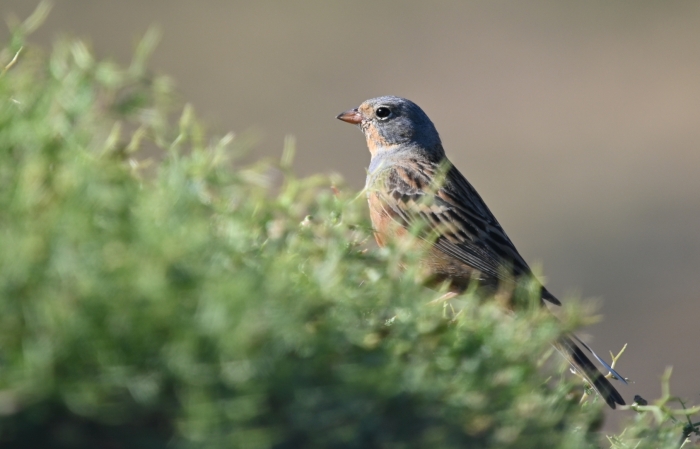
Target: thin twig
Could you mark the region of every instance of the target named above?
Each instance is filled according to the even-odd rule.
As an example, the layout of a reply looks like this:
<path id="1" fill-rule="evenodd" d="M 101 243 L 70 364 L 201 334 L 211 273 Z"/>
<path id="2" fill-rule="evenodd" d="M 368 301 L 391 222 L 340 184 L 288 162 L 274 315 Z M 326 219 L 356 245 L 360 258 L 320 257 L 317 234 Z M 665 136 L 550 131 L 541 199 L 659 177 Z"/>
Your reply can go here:
<path id="1" fill-rule="evenodd" d="M 20 54 L 24 47 L 22 45 L 15 54 L 10 62 L 3 68 L 2 72 L 0 72 L 0 76 L 4 76 L 6 72 L 10 70 L 15 64 L 17 61 Z"/>

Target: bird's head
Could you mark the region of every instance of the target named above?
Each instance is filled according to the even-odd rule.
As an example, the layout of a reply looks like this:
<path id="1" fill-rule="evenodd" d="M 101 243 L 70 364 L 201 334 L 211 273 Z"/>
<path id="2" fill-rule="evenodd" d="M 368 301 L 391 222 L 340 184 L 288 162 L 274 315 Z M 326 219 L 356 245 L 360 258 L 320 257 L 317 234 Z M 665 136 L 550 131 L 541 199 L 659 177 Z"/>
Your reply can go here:
<path id="1" fill-rule="evenodd" d="M 392 96 L 384 96 L 371 99 L 364 102 L 358 107 L 339 114 L 336 118 L 349 123 L 358 125 L 365 135 L 368 147 L 373 157 L 388 150 L 407 149 L 429 152 L 442 152 L 441 142 L 438 133 L 430 119 L 420 107 L 411 101 L 403 98 Z"/>

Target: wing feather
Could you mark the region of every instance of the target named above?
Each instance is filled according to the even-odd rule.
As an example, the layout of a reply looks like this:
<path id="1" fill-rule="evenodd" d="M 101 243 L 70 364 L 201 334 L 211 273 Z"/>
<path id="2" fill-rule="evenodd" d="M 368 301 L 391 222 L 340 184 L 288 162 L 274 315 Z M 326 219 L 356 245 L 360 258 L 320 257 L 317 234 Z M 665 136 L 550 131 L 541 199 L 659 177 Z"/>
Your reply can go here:
<path id="1" fill-rule="evenodd" d="M 419 236 L 432 242 L 435 248 L 479 271 L 484 281 L 495 283 L 504 281 L 511 282 L 517 277 L 531 273 L 530 269 L 477 192 L 454 166 L 448 169 L 442 186 L 431 186 L 430 182 L 440 170 L 438 164 L 411 159 L 408 163 L 388 167 L 368 178 L 368 189 L 375 193 L 385 213 L 401 226 L 409 229 L 416 225 L 427 227 Z M 543 287 L 542 298 L 556 304 L 561 303 Z"/>

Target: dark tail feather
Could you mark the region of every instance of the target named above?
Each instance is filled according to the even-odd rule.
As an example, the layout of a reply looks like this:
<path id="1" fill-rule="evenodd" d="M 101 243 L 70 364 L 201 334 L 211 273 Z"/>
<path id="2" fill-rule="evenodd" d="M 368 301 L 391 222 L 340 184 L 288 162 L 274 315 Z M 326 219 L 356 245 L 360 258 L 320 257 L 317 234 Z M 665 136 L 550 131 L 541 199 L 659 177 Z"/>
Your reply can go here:
<path id="1" fill-rule="evenodd" d="M 570 362 L 575 369 L 584 377 L 613 410 L 616 408 L 616 404 L 625 405 L 623 398 L 610 382 L 596 367 L 571 338 L 564 336 L 557 341 L 556 347 Z"/>
<path id="2" fill-rule="evenodd" d="M 610 372 L 613 376 L 613 378 L 622 382 L 626 385 L 628 385 L 628 383 L 624 377 L 622 376 L 615 370 L 604 360 L 595 353 L 586 343 L 581 340 L 575 335 L 571 334 L 572 337 L 582 346 L 593 355 L 594 358 Z"/>

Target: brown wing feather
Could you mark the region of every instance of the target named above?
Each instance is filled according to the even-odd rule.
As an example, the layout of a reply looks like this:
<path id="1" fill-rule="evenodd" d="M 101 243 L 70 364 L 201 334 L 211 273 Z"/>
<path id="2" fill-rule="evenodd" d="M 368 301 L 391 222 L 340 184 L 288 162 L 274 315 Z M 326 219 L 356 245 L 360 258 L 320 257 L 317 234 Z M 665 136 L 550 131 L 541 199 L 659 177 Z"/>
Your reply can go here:
<path id="1" fill-rule="evenodd" d="M 434 248 L 472 269 L 464 273 L 463 285 L 467 284 L 474 270 L 478 270 L 482 283 L 495 285 L 503 281 L 512 282 L 515 277 L 531 274 L 531 270 L 516 249 L 482 199 L 456 168 L 450 166 L 443 185 L 437 188 L 429 184 L 439 170 L 439 165 L 427 161 L 411 160 L 407 163 L 389 167 L 372 176 L 369 188 L 370 209 L 383 211 L 381 219 L 376 220 L 372 217 L 375 228 L 382 229 L 387 225 L 384 221 L 390 219 L 406 228 L 411 228 L 418 220 L 427 226 L 425 237 L 432 234 Z M 559 305 L 559 301 L 543 288 L 542 298 Z"/>

